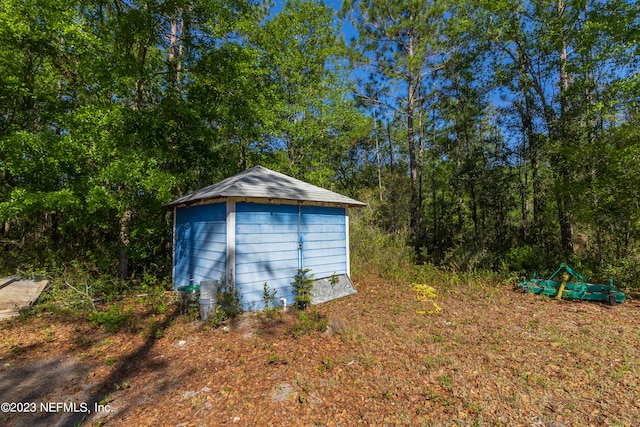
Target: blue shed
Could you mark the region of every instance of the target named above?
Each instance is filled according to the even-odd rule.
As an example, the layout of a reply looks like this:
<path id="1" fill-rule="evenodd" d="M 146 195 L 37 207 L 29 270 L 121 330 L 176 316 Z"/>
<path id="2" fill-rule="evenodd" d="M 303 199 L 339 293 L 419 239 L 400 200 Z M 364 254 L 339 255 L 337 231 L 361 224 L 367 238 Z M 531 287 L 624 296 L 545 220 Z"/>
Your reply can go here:
<path id="1" fill-rule="evenodd" d="M 260 166 L 256 166 L 241 173 L 177 199 L 167 206 L 174 209 L 173 283 L 175 288 L 207 280 L 232 279 L 240 293 L 244 309 L 263 309 L 263 286 L 266 281 L 271 290 L 277 290 L 277 297 L 285 297 L 290 304 L 293 300 L 292 280 L 298 269 L 310 269 L 316 281 L 312 302 L 317 303 L 355 292 L 350 281 L 348 208 L 366 206 L 361 202 Z M 332 289 L 327 292 L 329 280 Z M 340 283 L 336 289 L 336 277 Z"/>

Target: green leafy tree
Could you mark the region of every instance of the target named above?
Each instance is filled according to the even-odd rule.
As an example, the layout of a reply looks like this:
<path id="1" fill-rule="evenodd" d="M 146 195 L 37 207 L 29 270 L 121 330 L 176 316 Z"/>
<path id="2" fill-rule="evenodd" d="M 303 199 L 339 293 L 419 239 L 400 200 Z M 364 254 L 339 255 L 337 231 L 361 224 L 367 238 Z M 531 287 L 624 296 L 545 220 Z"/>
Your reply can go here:
<path id="1" fill-rule="evenodd" d="M 429 75 L 438 69 L 443 53 L 443 29 L 446 24 L 446 4 L 442 2 L 420 1 L 391 1 L 385 2 L 352 0 L 343 3 L 342 14 L 349 17 L 359 33 L 357 44 L 360 62 L 370 67 L 374 85 L 381 84 L 382 88 L 372 93 L 362 93 L 373 103 L 385 103 L 388 108 L 396 110 L 402 117 L 405 124 L 410 182 L 409 192 L 411 211 L 410 227 L 416 248 L 420 247 L 424 239 L 422 220 L 422 206 L 420 186 L 421 179 L 423 142 L 420 134 L 423 118 L 421 107 L 424 101 L 422 95 L 426 89 L 425 84 Z M 374 94 L 384 93 L 390 95 L 386 100 Z"/>
<path id="2" fill-rule="evenodd" d="M 368 134 L 370 124 L 356 107 L 351 96 L 349 70 L 344 42 L 338 35 L 340 28 L 333 9 L 318 0 L 294 0 L 285 2 L 284 9 L 268 20 L 256 36 L 256 44 L 261 50 L 262 60 L 268 67 L 272 90 L 274 97 L 270 106 L 271 134 L 267 136 L 275 153 L 283 153 L 287 162 L 280 166 L 287 173 L 320 185 L 329 186 L 335 174 L 334 166 L 342 163 L 352 142 Z"/>
<path id="3" fill-rule="evenodd" d="M 147 1 L 78 3 L 70 2 L 26 2 L 3 0 L 0 15 L 2 36 L 12 44 L 2 49 L 3 83 L 0 95 L 4 102 L 0 122 L 0 217 L 4 247 L 12 256 L 3 257 L 3 268 L 14 268 L 23 263 L 38 265 L 79 257 L 99 264 L 101 270 L 127 278 L 133 272 L 153 268 L 167 272 L 170 249 L 170 222 L 162 206 L 173 197 L 226 174 L 215 167 L 223 163 L 220 147 L 227 143 L 216 128 L 216 122 L 238 123 L 226 110 L 219 117 L 203 117 L 199 98 L 194 95 L 194 81 L 207 73 L 201 63 L 216 53 L 220 63 L 236 63 L 241 51 L 228 46 L 242 46 L 241 36 L 251 20 L 259 20 L 262 12 L 249 2 L 175 1 L 160 3 Z"/>

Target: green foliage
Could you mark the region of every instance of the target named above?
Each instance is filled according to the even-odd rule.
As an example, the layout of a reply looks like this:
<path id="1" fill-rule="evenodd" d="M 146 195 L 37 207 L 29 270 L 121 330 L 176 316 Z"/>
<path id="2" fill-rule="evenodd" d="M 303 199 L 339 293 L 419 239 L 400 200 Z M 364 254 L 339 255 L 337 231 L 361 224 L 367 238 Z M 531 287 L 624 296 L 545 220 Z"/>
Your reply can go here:
<path id="1" fill-rule="evenodd" d="M 285 2 L 282 10 L 266 21 L 263 30 L 255 34 L 256 45 L 262 52 L 264 64 L 270 74 L 271 103 L 264 106 L 272 130 L 271 139 L 279 145 L 284 145 L 282 156 L 275 157 L 278 169 L 295 177 L 326 187 L 332 183 L 337 168 L 346 157 L 350 143 L 368 132 L 368 122 L 356 107 L 350 93 L 352 88 L 348 76 L 350 69 L 346 60 L 347 51 L 343 40 L 339 37 L 340 25 L 332 8 L 320 0 L 293 0 Z"/>
<path id="2" fill-rule="evenodd" d="M 521 275 L 525 274 L 529 275 L 536 271 L 540 272 L 549 269 L 550 260 L 545 255 L 544 251 L 540 247 L 524 245 L 524 246 L 510 249 L 505 256 L 504 261 L 504 270 L 514 272 Z"/>
<path id="3" fill-rule="evenodd" d="M 114 333 L 123 328 L 131 325 L 131 321 L 133 314 L 133 309 L 130 307 L 125 307 L 125 305 L 121 303 L 118 303 L 111 305 L 107 311 L 97 311 L 90 313 L 87 317 L 87 319 L 95 324 L 103 327 L 108 332 Z"/>
<path id="4" fill-rule="evenodd" d="M 293 279 L 292 285 L 294 288 L 294 301 L 298 302 L 298 307 L 304 310 L 311 302 L 313 287 L 313 279 L 314 275 L 308 273 L 312 270 L 308 269 L 299 269 Z"/>
<path id="5" fill-rule="evenodd" d="M 293 337 L 297 338 L 303 335 L 309 335 L 315 332 L 323 332 L 327 329 L 328 323 L 328 319 L 316 310 L 314 310 L 310 313 L 304 312 L 298 312 L 298 318 L 291 331 Z"/>
<path id="6" fill-rule="evenodd" d="M 95 310 L 94 302 L 98 300 L 109 303 L 123 296 L 128 290 L 127 284 L 112 277 L 101 275 L 94 265 L 77 262 L 72 262 L 64 269 L 32 274 L 42 275 L 50 280 L 50 285 L 41 295 L 38 300 L 39 305 L 34 308 L 38 310 L 51 309 L 55 311 L 61 308 L 80 311 Z M 28 277 L 28 274 L 21 277 Z"/>
<path id="7" fill-rule="evenodd" d="M 226 311 L 224 311 L 220 305 L 216 305 L 215 308 L 208 313 L 207 324 L 215 328 L 220 326 L 230 318 Z"/>
<path id="8" fill-rule="evenodd" d="M 277 316 L 281 316 L 282 307 L 276 303 L 277 299 L 277 290 L 270 290 L 266 281 L 263 286 L 263 300 L 264 306 L 263 311 L 267 318 L 271 319 Z"/>
<path id="9" fill-rule="evenodd" d="M 344 2 L 342 13 L 358 31 L 358 38 L 347 48 L 332 7 L 318 0 L 294 0 L 271 12 L 268 4 L 239 0 L 162 2 L 152 7 L 143 2 L 90 4 L 73 1 L 3 0 L 0 12 L 0 148 L 0 271 L 7 274 L 28 271 L 58 272 L 75 269 L 73 261 L 89 265 L 89 278 L 52 276 L 52 290 L 70 301 L 68 307 L 91 306 L 94 298 L 112 299 L 126 291 L 126 280 L 152 273 L 162 281 L 171 274 L 172 217 L 162 206 L 174 198 L 259 163 L 340 192 L 362 195 L 371 208 L 352 211 L 352 250 L 355 276 L 373 268 L 390 280 L 404 280 L 416 254 L 420 260 L 464 270 L 502 267 L 519 271 L 547 268 L 565 260 L 601 276 L 614 273 L 630 286 L 640 244 L 640 176 L 637 165 L 640 121 L 637 33 L 640 11 L 633 2 L 613 0 L 594 2 L 504 1 L 426 2 Z"/>
<path id="10" fill-rule="evenodd" d="M 140 287 L 141 292 L 145 295 L 143 301 L 151 314 L 161 314 L 167 311 L 169 304 L 169 299 L 166 293 L 166 291 L 170 284 L 161 282 L 155 275 L 145 274 Z"/>
<path id="11" fill-rule="evenodd" d="M 640 280 L 638 279 L 640 276 L 640 257 L 636 254 L 619 260 L 614 264 L 607 265 L 602 268 L 599 276 L 602 283 L 608 283 L 608 278 L 610 277 L 614 279 L 614 284 L 619 287 L 636 291 L 640 290 Z"/>
<path id="12" fill-rule="evenodd" d="M 240 298 L 239 291 L 232 280 L 228 280 L 224 275 L 218 283 L 217 296 L 217 305 L 215 315 L 214 317 L 225 318 L 222 320 L 232 319 L 243 313 L 242 303 Z M 221 313 L 218 316 L 218 306 Z"/>
<path id="13" fill-rule="evenodd" d="M 318 372 L 322 373 L 328 371 L 332 371 L 335 366 L 335 362 L 331 357 L 325 356 L 323 359 L 321 364 L 317 366 Z"/>
<path id="14" fill-rule="evenodd" d="M 329 282 L 332 288 L 339 283 L 339 279 L 335 272 L 330 276 L 330 280 Z"/>
<path id="15" fill-rule="evenodd" d="M 352 273 L 356 278 L 370 272 L 376 272 L 391 280 L 398 280 L 407 277 L 406 272 L 411 269 L 415 258 L 412 250 L 408 245 L 409 238 L 407 229 L 403 228 L 396 231 L 386 231 L 378 225 L 373 216 L 377 205 L 374 199 L 364 198 L 368 204 L 373 206 L 360 210 L 354 210 L 350 215 L 350 234 Z"/>
<path id="16" fill-rule="evenodd" d="M 78 6 L 77 2 L 22 2 L 7 0 L 0 9 L 0 31 L 12 48 L 0 51 L 2 69 L 0 128 L 0 223 L 4 225 L 0 241 L 4 255 L 0 260 L 0 269 L 10 271 L 27 262 L 35 267 L 77 259 L 90 252 L 97 256 L 101 273 L 114 274 L 116 261 L 120 279 L 128 278 L 130 273 L 146 271 L 153 264 L 164 266 L 164 275 L 168 274 L 171 222 L 163 207 L 178 191 L 212 183 L 220 155 L 214 152 L 214 144 L 224 145 L 205 123 L 220 122 L 220 117 L 203 117 L 198 110 L 202 104 L 186 84 L 208 73 L 196 65 L 214 56 L 234 63 L 244 49 L 240 41 L 235 51 L 209 45 L 205 40 L 225 38 L 225 30 L 239 36 L 246 33 L 254 19 L 260 20 L 263 12 L 243 1 L 185 4 L 168 3 L 152 8 L 135 3 L 122 10 L 116 3 Z M 168 59 L 165 35 L 177 15 L 181 32 L 173 57 Z"/>

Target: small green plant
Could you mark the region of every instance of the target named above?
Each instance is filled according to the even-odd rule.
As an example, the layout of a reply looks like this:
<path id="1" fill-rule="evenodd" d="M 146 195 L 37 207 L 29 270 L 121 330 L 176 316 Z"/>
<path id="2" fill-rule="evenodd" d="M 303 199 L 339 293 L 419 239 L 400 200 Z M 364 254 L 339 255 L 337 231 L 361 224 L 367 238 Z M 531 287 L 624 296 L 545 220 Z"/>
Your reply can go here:
<path id="1" fill-rule="evenodd" d="M 328 323 L 328 319 L 316 310 L 314 310 L 310 315 L 305 312 L 300 312 L 298 316 L 298 321 L 293 326 L 291 331 L 294 338 L 296 338 L 302 335 L 308 335 L 314 332 L 323 332 L 327 329 Z"/>
<path id="2" fill-rule="evenodd" d="M 238 290 L 233 280 L 227 280 L 224 275 L 220 279 L 217 291 L 217 304 L 215 311 L 214 316 L 221 320 L 218 324 L 228 319 L 232 319 L 242 314 L 243 310 Z M 219 307 L 221 313 L 217 312 Z"/>
<path id="3" fill-rule="evenodd" d="M 119 384 L 117 383 L 114 384 L 114 389 L 117 391 L 126 389 L 130 388 L 130 385 L 128 381 L 123 381 L 123 382 Z"/>
<path id="4" fill-rule="evenodd" d="M 212 327 L 216 328 L 222 325 L 229 317 L 227 313 L 218 305 L 214 309 L 209 312 L 207 319 L 207 323 Z"/>
<path id="5" fill-rule="evenodd" d="M 277 299 L 276 295 L 278 290 L 271 290 L 266 282 L 265 282 L 263 286 L 264 313 L 268 319 L 272 319 L 277 316 L 281 316 L 281 306 L 276 304 Z"/>
<path id="6" fill-rule="evenodd" d="M 198 305 L 189 305 L 186 310 L 186 317 L 188 321 L 196 321 L 200 319 L 200 310 Z"/>
<path id="7" fill-rule="evenodd" d="M 83 335 L 78 335 L 74 340 L 74 342 L 77 346 L 82 347 L 86 347 L 90 345 L 91 343 L 90 339 Z"/>
<path id="8" fill-rule="evenodd" d="M 313 288 L 313 274 L 309 274 L 310 269 L 298 269 L 292 284 L 295 290 L 294 300 L 296 301 L 297 305 L 300 310 L 305 310 L 307 306 L 311 303 L 312 292 Z"/>
<path id="9" fill-rule="evenodd" d="M 330 284 L 332 288 L 339 283 L 339 279 L 335 272 L 334 272 L 330 278 Z"/>
<path id="10" fill-rule="evenodd" d="M 141 284 L 141 290 L 145 295 L 143 300 L 145 304 L 153 314 L 162 314 L 168 309 L 168 300 L 165 294 L 165 286 L 163 283 L 159 283 L 157 276 L 145 274 Z"/>
<path id="11" fill-rule="evenodd" d="M 153 319 L 149 321 L 148 326 L 148 335 L 145 334 L 146 337 L 152 337 L 157 339 L 162 337 L 164 334 L 164 330 L 161 326 L 161 324 L 157 321 Z"/>
<path id="12" fill-rule="evenodd" d="M 322 361 L 322 362 L 318 367 L 318 372 L 322 373 L 323 372 L 332 370 L 335 365 L 335 362 L 331 357 L 325 356 Z"/>
<path id="13" fill-rule="evenodd" d="M 271 354 L 268 358 L 266 363 L 264 364 L 266 365 L 270 365 L 275 364 L 278 360 L 278 356 L 274 354 Z"/>
<path id="14" fill-rule="evenodd" d="M 130 324 L 131 319 L 133 315 L 133 310 L 130 308 L 125 309 L 122 304 L 114 304 L 106 311 L 96 311 L 89 314 L 87 319 L 97 325 L 102 326 L 107 332 L 111 332 L 113 333 Z"/>
<path id="15" fill-rule="evenodd" d="M 453 377 L 449 375 L 441 375 L 439 378 L 439 379 L 443 386 L 447 388 L 451 388 L 453 386 L 454 382 Z"/>

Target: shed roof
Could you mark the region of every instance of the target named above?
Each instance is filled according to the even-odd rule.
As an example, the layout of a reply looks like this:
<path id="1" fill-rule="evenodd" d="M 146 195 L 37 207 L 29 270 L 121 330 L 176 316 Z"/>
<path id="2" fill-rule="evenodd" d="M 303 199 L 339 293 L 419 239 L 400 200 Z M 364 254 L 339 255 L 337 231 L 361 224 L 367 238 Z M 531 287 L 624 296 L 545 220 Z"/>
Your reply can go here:
<path id="1" fill-rule="evenodd" d="M 219 182 L 179 198 L 170 203 L 167 207 L 175 207 L 181 205 L 188 205 L 212 199 L 235 197 L 260 198 L 265 199 L 304 202 L 318 202 L 345 205 L 352 207 L 367 206 L 364 203 L 345 196 L 310 184 L 283 174 L 271 170 L 262 166 L 256 166 Z"/>

